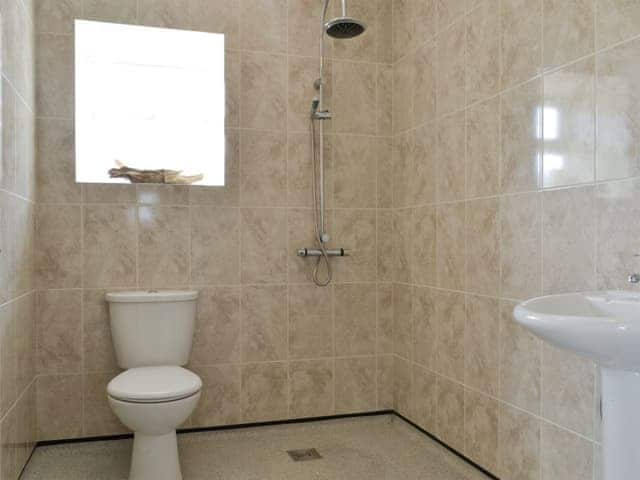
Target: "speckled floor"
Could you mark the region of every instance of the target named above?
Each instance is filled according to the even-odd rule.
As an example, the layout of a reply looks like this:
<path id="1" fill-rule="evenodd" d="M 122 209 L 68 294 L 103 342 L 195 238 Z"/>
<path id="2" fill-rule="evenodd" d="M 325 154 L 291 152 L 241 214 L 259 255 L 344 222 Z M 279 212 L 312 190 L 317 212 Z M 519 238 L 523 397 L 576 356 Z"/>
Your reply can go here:
<path id="1" fill-rule="evenodd" d="M 393 416 L 380 416 L 224 431 L 179 435 L 179 445 L 184 480 L 281 480 L 285 479 L 342 480 L 362 479 L 375 480 L 484 480 L 488 478 L 400 419 Z M 21 480 L 126 480 L 128 472 L 131 440 L 111 441 L 57 445 L 38 448 L 26 468 Z M 303 462 L 293 462 L 285 451 L 314 447 L 322 455 L 322 459 Z"/>

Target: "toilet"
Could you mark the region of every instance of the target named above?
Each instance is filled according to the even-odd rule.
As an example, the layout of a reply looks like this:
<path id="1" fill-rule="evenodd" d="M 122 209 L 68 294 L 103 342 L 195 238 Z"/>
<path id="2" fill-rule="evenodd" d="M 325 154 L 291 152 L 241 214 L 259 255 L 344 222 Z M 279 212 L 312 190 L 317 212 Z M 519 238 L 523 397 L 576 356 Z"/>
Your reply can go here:
<path id="1" fill-rule="evenodd" d="M 200 397 L 202 381 L 196 374 L 184 368 L 190 357 L 195 325 L 197 291 L 123 291 L 106 293 L 106 300 L 109 305 L 111 332 L 118 365 L 125 371 L 111 380 L 107 387 L 108 401 L 115 415 L 134 432 L 134 439 L 129 480 L 181 480 L 182 476 L 178 457 L 176 428 L 184 423 L 194 410 Z"/>

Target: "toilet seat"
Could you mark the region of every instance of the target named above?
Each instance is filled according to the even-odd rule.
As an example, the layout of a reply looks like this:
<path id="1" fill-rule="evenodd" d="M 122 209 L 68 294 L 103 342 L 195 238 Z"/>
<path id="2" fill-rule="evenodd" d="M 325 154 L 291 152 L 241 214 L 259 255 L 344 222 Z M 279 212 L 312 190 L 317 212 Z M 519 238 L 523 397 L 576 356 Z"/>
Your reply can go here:
<path id="1" fill-rule="evenodd" d="M 202 381 L 196 374 L 186 369 L 175 366 L 157 366 L 153 367 L 144 367 L 132 368 L 123 372 L 110 381 L 107 387 L 108 396 L 124 402 L 141 403 L 164 403 L 183 399 L 198 393 L 202 386 Z"/>

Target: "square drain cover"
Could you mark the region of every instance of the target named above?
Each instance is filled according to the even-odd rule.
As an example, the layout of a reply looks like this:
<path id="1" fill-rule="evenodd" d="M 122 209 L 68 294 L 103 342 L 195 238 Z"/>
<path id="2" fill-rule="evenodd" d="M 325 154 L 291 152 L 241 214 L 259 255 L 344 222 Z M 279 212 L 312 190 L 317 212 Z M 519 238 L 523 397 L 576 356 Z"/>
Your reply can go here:
<path id="1" fill-rule="evenodd" d="M 312 460 L 321 459 L 322 457 L 317 451 L 317 450 L 312 448 L 312 449 L 291 450 L 287 451 L 288 455 L 292 458 L 292 460 L 297 462 L 300 461 L 308 461 Z"/>

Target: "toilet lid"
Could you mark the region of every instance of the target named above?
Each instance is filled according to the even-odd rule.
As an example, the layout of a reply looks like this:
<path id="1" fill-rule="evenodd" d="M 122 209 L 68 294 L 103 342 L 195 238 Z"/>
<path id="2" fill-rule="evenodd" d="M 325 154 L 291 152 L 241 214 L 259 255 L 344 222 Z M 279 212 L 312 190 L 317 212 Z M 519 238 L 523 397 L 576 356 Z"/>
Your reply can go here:
<path id="1" fill-rule="evenodd" d="M 177 400 L 188 397 L 198 392 L 202 386 L 202 381 L 195 373 L 177 366 L 155 366 L 134 368 L 127 370 L 112 379 L 108 385 L 107 391 L 110 396 L 118 400 L 141 403 L 157 403 Z"/>

